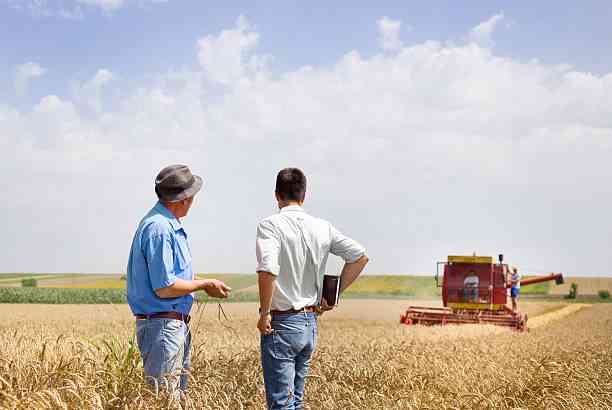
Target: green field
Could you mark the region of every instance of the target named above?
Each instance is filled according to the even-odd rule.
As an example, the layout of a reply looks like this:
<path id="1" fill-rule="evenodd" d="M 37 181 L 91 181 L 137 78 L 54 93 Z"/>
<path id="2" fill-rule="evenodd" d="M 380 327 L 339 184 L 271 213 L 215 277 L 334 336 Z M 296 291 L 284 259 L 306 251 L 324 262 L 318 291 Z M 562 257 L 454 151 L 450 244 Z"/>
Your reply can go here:
<path id="1" fill-rule="evenodd" d="M 543 282 L 521 287 L 521 294 L 544 295 L 548 295 L 555 282 Z M 530 276 L 526 276 L 524 279 L 530 278 Z"/>
<path id="2" fill-rule="evenodd" d="M 198 274 L 197 277 L 201 279 L 213 278 L 221 280 L 225 283 L 235 291 L 240 290 L 244 290 L 251 287 L 255 287 L 257 284 L 257 276 L 253 274 Z"/>
<path id="3" fill-rule="evenodd" d="M 436 287 L 436 283 L 433 277 L 421 276 L 397 275 L 370 275 L 361 277 L 345 292 L 345 296 L 361 296 L 363 297 L 381 295 L 413 297 L 438 297 L 441 289 Z"/>
<path id="4" fill-rule="evenodd" d="M 0 303 L 66 304 L 120 304 L 127 303 L 125 291 L 121 289 L 77 289 L 55 288 L 38 288 L 0 287 Z"/>
<path id="5" fill-rule="evenodd" d="M 0 287 L 5 286 L 9 286 L 20 285 L 23 279 L 37 279 L 39 288 L 72 288 L 93 289 L 97 288 L 116 289 L 124 289 L 126 285 L 126 281 L 118 274 L 51 274 L 12 273 L 8 274 L 0 274 Z M 212 278 L 218 278 L 222 280 L 235 290 L 239 290 L 256 285 L 256 276 L 251 274 L 196 274 L 199 279 Z"/>
<path id="6" fill-rule="evenodd" d="M 8 274 L 0 274 L 0 303 L 125 303 L 125 291 L 126 281 L 118 274 L 53 274 L 12 273 Z M 343 298 L 401 298 L 440 299 L 440 290 L 433 277 L 410 275 L 363 275 L 343 294 Z M 217 278 L 228 284 L 233 290 L 232 295 L 227 301 L 258 301 L 257 278 L 255 274 L 219 274 L 198 274 L 197 278 Z M 612 278 L 586 278 L 566 278 L 566 285 L 574 280 L 580 281 L 579 297 L 596 297 L 596 289 L 612 285 Z M 561 297 L 558 287 L 552 282 L 545 282 L 522 287 L 521 291 L 522 295 L 557 298 Z M 21 279 L 36 279 L 38 283 L 36 288 L 21 288 Z M 594 285 L 591 290 L 595 295 L 580 293 L 580 289 L 586 289 L 591 281 Z M 197 298 L 202 301 L 209 300 L 203 292 L 197 292 Z"/>

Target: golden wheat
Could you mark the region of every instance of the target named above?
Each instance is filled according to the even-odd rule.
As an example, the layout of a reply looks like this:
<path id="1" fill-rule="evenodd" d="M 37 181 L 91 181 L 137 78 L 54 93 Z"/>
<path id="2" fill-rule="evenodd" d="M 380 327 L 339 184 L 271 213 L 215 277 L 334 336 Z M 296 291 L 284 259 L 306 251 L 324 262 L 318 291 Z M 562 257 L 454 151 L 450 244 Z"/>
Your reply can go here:
<path id="1" fill-rule="evenodd" d="M 352 301 L 340 307 L 338 312 L 321 318 L 317 353 L 313 361 L 305 395 L 310 409 L 612 409 L 612 304 L 584 307 L 578 311 L 554 312 L 528 333 L 518 333 L 490 326 L 405 327 L 398 324 L 400 301 Z M 173 408 L 172 399 L 164 394 L 156 396 L 143 387 L 141 364 L 133 340 L 133 323 L 125 306 L 61 306 L 3 305 L 0 327 L 0 409 L 124 409 Z M 196 310 L 192 328 L 194 340 L 191 381 L 186 408 L 225 409 L 264 409 L 264 395 L 259 360 L 258 336 L 254 327 L 255 305 L 225 305 L 228 321 L 211 306 Z M 526 304 L 531 316 L 561 307 L 549 304 Z M 356 319 L 360 306 L 380 312 L 376 320 Z"/>

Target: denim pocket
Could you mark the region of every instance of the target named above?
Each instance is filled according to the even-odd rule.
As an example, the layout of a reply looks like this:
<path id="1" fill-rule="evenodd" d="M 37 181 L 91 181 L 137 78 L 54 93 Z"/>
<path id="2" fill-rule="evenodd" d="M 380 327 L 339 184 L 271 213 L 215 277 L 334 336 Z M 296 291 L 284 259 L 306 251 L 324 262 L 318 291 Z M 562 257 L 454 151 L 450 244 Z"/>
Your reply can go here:
<path id="1" fill-rule="evenodd" d="M 303 348 L 304 343 L 303 343 L 305 327 L 302 322 L 286 321 L 272 322 L 273 331 L 271 336 L 272 338 L 272 355 L 277 359 L 293 359 Z"/>
<path id="2" fill-rule="evenodd" d="M 293 359 L 301 349 L 301 344 L 302 334 L 299 332 L 274 331 L 272 334 L 273 348 L 273 356 L 277 359 Z"/>

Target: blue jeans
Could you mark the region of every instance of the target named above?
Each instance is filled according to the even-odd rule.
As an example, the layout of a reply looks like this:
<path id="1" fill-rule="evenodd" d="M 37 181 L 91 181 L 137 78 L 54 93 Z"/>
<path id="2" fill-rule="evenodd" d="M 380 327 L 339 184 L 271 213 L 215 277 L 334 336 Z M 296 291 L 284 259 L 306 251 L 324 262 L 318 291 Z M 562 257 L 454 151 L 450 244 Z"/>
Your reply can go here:
<path id="1" fill-rule="evenodd" d="M 145 381 L 154 388 L 157 393 L 162 387 L 172 391 L 187 390 L 188 372 L 190 365 L 191 334 L 187 324 L 181 320 L 161 318 L 136 320 L 136 332 L 137 342 L 143 362 Z"/>
<path id="2" fill-rule="evenodd" d="M 284 410 L 303 409 L 305 381 L 309 368 L 310 360 L 315 349 L 317 334 L 317 325 L 315 313 L 292 313 L 292 314 L 273 315 L 272 325 L 273 331 L 271 335 L 261 335 L 261 357 L 268 408 L 272 410 L 282 409 Z"/>
<path id="3" fill-rule="evenodd" d="M 478 302 L 479 292 L 479 291 L 478 287 L 468 286 L 467 285 L 464 289 L 464 298 L 465 302 Z"/>

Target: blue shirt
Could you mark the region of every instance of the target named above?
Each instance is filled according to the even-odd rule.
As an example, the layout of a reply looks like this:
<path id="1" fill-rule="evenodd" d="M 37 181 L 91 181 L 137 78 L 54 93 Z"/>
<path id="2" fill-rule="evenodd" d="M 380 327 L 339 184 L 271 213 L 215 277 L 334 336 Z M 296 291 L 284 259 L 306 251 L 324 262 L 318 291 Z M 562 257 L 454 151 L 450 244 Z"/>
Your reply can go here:
<path id="1" fill-rule="evenodd" d="M 192 267 L 192 259 L 187 239 L 187 235 L 180 221 L 162 204 L 158 202 L 147 214 L 140 223 L 134 237 L 128 262 L 127 273 L 127 299 L 133 314 L 149 314 L 172 311 L 189 315 L 193 301 L 192 294 L 174 298 L 161 298 L 156 295 L 155 290 L 169 286 L 175 283 L 178 278 L 191 281 L 194 277 Z"/>

